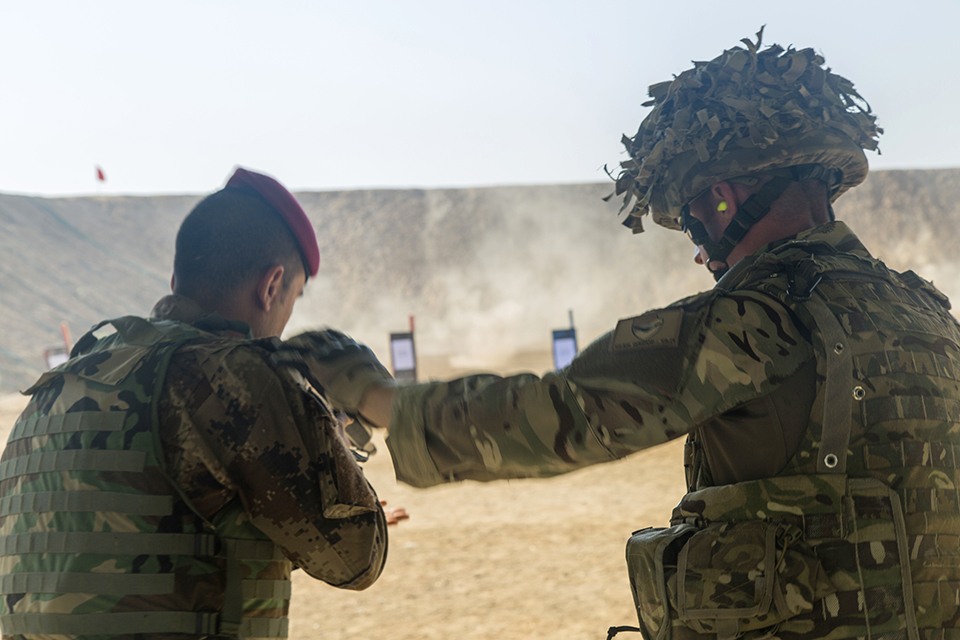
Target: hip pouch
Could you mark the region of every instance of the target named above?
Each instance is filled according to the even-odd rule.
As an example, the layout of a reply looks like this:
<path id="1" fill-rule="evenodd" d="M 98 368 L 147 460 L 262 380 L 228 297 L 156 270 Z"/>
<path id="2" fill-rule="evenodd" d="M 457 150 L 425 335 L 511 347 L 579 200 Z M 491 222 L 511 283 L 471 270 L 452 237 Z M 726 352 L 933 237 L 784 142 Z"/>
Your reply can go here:
<path id="1" fill-rule="evenodd" d="M 646 640 L 669 640 L 703 634 L 726 640 L 748 636 L 759 638 L 773 631 L 780 622 L 813 610 L 814 602 L 836 591 L 810 546 L 803 541 L 801 530 L 792 524 L 764 521 L 712 523 L 703 527 L 681 524 L 668 528 L 651 528 L 636 532 L 628 541 L 626 555 L 630 580 L 642 632 Z"/>

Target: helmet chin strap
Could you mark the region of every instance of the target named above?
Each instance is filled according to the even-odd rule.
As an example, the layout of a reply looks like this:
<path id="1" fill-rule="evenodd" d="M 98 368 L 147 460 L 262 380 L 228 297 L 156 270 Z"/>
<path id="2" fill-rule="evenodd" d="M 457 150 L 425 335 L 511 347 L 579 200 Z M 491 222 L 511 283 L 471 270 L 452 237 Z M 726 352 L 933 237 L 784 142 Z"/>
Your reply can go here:
<path id="1" fill-rule="evenodd" d="M 775 176 L 770 180 L 755 194 L 742 203 L 724 231 L 723 235 L 717 243 L 712 240 L 702 222 L 690 214 L 688 205 L 682 208 L 682 227 L 695 244 L 704 248 L 708 257 L 707 266 L 717 282 L 730 269 L 727 260 L 731 252 L 744 237 L 752 226 L 769 212 L 771 206 L 794 181 L 781 176 Z M 718 262 L 725 265 L 715 270 L 710 268 L 710 263 Z"/>
<path id="2" fill-rule="evenodd" d="M 717 283 L 729 270 L 729 265 L 725 262 L 711 260 L 707 262 L 707 266 L 708 270 L 711 274 Z M 719 262 L 722 266 L 715 269 L 710 268 L 710 264 Z"/>

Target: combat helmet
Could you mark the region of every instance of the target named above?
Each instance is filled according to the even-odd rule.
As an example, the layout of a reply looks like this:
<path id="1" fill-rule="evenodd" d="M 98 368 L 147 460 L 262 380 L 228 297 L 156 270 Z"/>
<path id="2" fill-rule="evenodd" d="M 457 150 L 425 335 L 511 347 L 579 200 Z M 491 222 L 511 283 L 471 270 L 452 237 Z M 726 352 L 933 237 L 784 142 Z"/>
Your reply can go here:
<path id="1" fill-rule="evenodd" d="M 694 62 L 694 66 L 672 80 L 649 86 L 650 100 L 642 106 L 653 106 L 634 137 L 622 137 L 629 158 L 621 163 L 614 195 L 625 195 L 621 211 L 629 210 L 623 224 L 637 233 L 643 232 L 642 217 L 651 212 L 657 225 L 686 231 L 696 243 L 705 245 L 712 260 L 725 261 L 731 250 L 792 181 L 818 178 L 828 185 L 831 202 L 865 179 L 869 168 L 863 149 L 877 150 L 877 137 L 882 133 L 870 108 L 848 80 L 823 67 L 824 58 L 809 48 L 801 50 L 772 45 L 761 51 L 762 27 L 755 42 L 743 38 L 744 47 L 735 46 L 709 62 Z M 688 214 L 685 206 L 715 183 L 758 175 L 774 177 L 742 205 L 720 241 L 712 242 L 699 222 Z"/>

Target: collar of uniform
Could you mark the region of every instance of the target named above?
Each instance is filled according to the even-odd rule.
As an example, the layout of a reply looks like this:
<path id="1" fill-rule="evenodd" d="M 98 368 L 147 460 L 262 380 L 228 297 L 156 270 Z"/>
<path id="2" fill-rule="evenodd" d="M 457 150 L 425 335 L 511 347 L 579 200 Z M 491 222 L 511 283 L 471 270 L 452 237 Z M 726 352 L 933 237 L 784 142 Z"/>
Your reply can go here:
<path id="1" fill-rule="evenodd" d="M 224 319 L 217 312 L 205 314 L 202 308 L 194 301 L 188 297 L 177 295 L 167 295 L 159 300 L 154 306 L 150 314 L 150 319 L 172 321 L 190 324 L 201 330 L 213 333 L 227 333 L 247 338 L 253 338 L 249 325 L 241 321 Z"/>
<path id="2" fill-rule="evenodd" d="M 734 283 L 740 282 L 758 259 L 762 255 L 787 246 L 801 246 L 815 244 L 823 244 L 832 247 L 839 252 L 850 254 L 865 258 L 872 258 L 869 252 L 852 230 L 844 223 L 840 221 L 833 221 L 804 231 L 795 235 L 775 241 L 762 246 L 749 256 L 745 257 L 735 264 L 718 282 L 715 287 L 719 289 L 730 289 Z"/>

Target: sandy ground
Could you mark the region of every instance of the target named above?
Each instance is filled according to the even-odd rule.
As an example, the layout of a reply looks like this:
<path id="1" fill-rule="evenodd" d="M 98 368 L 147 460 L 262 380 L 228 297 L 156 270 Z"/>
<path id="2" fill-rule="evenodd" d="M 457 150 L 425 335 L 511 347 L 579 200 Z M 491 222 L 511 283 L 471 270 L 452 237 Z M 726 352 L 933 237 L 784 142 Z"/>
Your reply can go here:
<path id="1" fill-rule="evenodd" d="M 290 638 L 371 639 L 604 639 L 608 626 L 637 623 L 624 563 L 624 544 L 632 531 L 650 525 L 663 526 L 683 491 L 681 441 L 671 443 L 623 460 L 547 480 L 500 481 L 486 484 L 469 482 L 423 490 L 396 483 L 386 448 L 379 440 L 379 452 L 364 468 L 381 497 L 408 510 L 412 518 L 391 529 L 389 557 L 380 581 L 364 592 L 340 591 L 295 571 Z M 6 442 L 6 435 L 26 401 L 19 396 L 0 397 L 0 442 Z M 550 366 L 546 354 L 521 354 L 502 369 L 543 371 Z M 429 377 L 446 377 L 455 372 L 443 359 L 421 359 L 421 367 Z"/>

